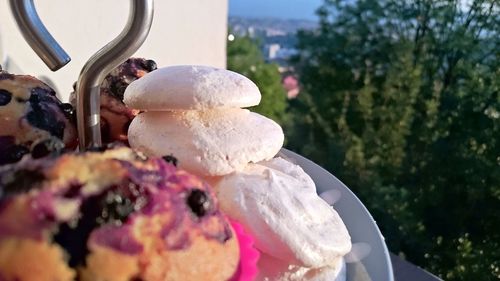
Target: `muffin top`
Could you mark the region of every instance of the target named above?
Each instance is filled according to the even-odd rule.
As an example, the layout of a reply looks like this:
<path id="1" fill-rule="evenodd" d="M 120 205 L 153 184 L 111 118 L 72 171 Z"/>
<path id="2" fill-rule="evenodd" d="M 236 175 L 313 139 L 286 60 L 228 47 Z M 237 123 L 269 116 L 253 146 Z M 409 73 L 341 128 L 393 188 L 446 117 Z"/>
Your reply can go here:
<path id="1" fill-rule="evenodd" d="M 63 103 L 57 98 L 54 90 L 44 83 L 32 76 L 26 75 L 14 75 L 0 70 L 0 164 L 12 163 L 18 161 L 24 154 L 29 153 L 32 148 L 37 142 L 52 138 L 56 138 L 60 140 L 68 147 L 74 147 L 76 144 L 76 130 L 73 121 L 73 109 L 71 105 Z"/>
<path id="2" fill-rule="evenodd" d="M 192 241 L 201 237 L 205 240 L 223 244 L 232 237 L 232 231 L 227 221 L 218 208 L 216 199 L 210 187 L 198 178 L 176 168 L 172 157 L 158 158 L 147 158 L 125 147 L 118 147 L 101 152 L 71 153 L 39 159 L 24 159 L 16 164 L 5 166 L 0 169 L 0 240 L 11 237 L 39 240 L 51 240 L 60 245 L 70 257 L 69 263 L 72 267 L 83 263 L 88 252 L 87 245 L 96 245 L 131 255 L 140 254 L 145 246 L 142 242 L 143 235 L 151 235 L 162 236 L 164 250 L 179 250 L 189 248 Z"/>

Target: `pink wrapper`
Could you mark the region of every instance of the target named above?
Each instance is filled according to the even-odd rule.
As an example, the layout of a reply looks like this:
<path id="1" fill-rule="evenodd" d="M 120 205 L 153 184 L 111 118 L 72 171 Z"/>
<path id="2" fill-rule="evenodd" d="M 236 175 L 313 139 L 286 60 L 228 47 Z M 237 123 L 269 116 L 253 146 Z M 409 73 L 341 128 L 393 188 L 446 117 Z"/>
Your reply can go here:
<path id="1" fill-rule="evenodd" d="M 237 222 L 233 220 L 230 220 L 231 225 L 238 239 L 240 250 L 240 259 L 238 267 L 236 272 L 230 280 L 231 281 L 250 281 L 254 280 L 258 272 L 257 263 L 261 254 L 254 247 L 254 240 L 252 236 L 246 233 L 241 225 Z"/>

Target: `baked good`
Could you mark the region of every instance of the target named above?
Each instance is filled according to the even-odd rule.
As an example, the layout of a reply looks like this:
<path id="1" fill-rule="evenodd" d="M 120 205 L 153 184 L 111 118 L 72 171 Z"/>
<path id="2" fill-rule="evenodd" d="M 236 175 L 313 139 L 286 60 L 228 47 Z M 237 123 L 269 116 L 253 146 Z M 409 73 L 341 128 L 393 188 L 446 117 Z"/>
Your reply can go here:
<path id="1" fill-rule="evenodd" d="M 129 129 L 129 141 L 132 148 L 143 151 L 149 155 L 168 155 L 173 154 L 179 161 L 180 167 L 200 176 L 224 175 L 243 168 L 250 162 L 257 162 L 274 157 L 283 145 L 284 135 L 280 126 L 270 119 L 244 109 L 234 108 L 200 111 L 173 111 L 140 113 L 132 122 Z"/>
<path id="2" fill-rule="evenodd" d="M 0 176 L 0 281 L 57 280 L 159 280 L 227 280 L 235 273 L 239 260 L 238 242 L 229 223 L 218 208 L 217 200 L 210 188 L 197 177 L 178 169 L 161 158 L 148 158 L 124 147 L 99 152 L 71 153 L 38 159 L 25 159 L 17 164 L 1 167 Z"/>
<path id="3" fill-rule="evenodd" d="M 124 93 L 129 84 L 148 73 L 157 69 L 156 63 L 152 60 L 141 58 L 130 58 L 115 68 L 106 76 L 101 85 L 100 90 L 100 113 L 101 135 L 102 143 L 107 144 L 115 142 L 121 142 L 127 145 L 127 132 L 131 121 L 139 112 L 139 110 L 128 108 L 123 102 Z M 74 91 L 69 98 L 72 105 L 76 106 L 76 96 Z"/>
<path id="4" fill-rule="evenodd" d="M 349 252 L 351 248 L 350 236 L 340 217 L 335 210 L 317 195 L 315 186 L 312 180 L 300 167 L 281 158 L 275 158 L 271 160 L 249 165 L 242 170 L 223 177 L 215 186 L 222 210 L 232 218 L 240 222 L 254 238 L 257 249 L 270 256 L 301 267 L 318 268 L 332 265 L 340 258 Z"/>
<path id="5" fill-rule="evenodd" d="M 344 255 L 350 251 L 351 243 L 349 233 L 336 211 L 317 195 L 314 182 L 300 167 L 281 158 L 274 158 L 283 145 L 284 137 L 281 127 L 272 120 L 242 108 L 236 101 L 244 93 L 249 99 L 253 90 L 241 91 L 242 87 L 229 72 L 206 67 L 192 66 L 179 66 L 160 69 L 135 81 L 126 89 L 124 101 L 128 106 L 147 111 L 138 115 L 129 126 L 129 142 L 132 148 L 143 151 L 148 155 L 174 155 L 179 161 L 179 166 L 202 177 L 216 188 L 222 211 L 238 222 L 254 238 L 256 248 L 270 261 L 276 264 L 274 272 L 265 267 L 266 261 L 258 264 L 263 271 L 259 278 L 267 280 L 324 280 L 345 279 L 341 269 Z"/>
<path id="6" fill-rule="evenodd" d="M 240 74 L 227 70 L 207 66 L 187 65 L 180 65 L 176 66 L 165 67 L 146 75 L 141 79 L 134 82 L 125 90 L 124 102 L 131 108 L 147 111 L 186 110 L 205 110 L 219 108 L 237 108 L 254 106 L 260 103 L 261 95 L 259 89 L 251 80 Z"/>
<path id="7" fill-rule="evenodd" d="M 15 75 L 0 70 L 0 165 L 19 161 L 23 155 L 30 153 L 38 143 L 43 142 L 50 139 L 54 142 L 61 141 L 65 147 L 72 148 L 76 146 L 76 129 L 74 125 L 74 112 L 73 108 L 70 104 L 62 103 L 56 96 L 54 90 L 44 83 L 33 76 L 25 75 Z"/>
<path id="8" fill-rule="evenodd" d="M 261 94 L 250 80 L 229 71 L 199 66 L 181 66 L 165 68 L 146 74 L 157 67 L 143 59 L 130 59 L 111 72 L 101 86 L 101 118 L 104 143 L 118 140 L 145 154 L 123 147 L 80 153 L 57 153 L 64 147 L 53 137 L 30 148 L 32 157 L 26 157 L 18 163 L 0 168 L 0 280 L 135 280 L 216 280 L 251 281 L 257 276 L 258 280 L 345 280 L 345 265 L 342 257 L 351 249 L 350 237 L 338 214 L 316 194 L 314 182 L 300 167 L 280 158 L 273 158 L 283 145 L 284 137 L 281 127 L 270 119 L 241 108 L 258 104 Z M 215 184 L 221 204 L 220 210 L 213 190 L 203 181 L 189 171 Z M 258 277 L 256 269 L 259 251 L 263 253 Z M 133 108 L 127 108 L 122 99 Z M 230 222 L 222 212 L 231 217 Z"/>

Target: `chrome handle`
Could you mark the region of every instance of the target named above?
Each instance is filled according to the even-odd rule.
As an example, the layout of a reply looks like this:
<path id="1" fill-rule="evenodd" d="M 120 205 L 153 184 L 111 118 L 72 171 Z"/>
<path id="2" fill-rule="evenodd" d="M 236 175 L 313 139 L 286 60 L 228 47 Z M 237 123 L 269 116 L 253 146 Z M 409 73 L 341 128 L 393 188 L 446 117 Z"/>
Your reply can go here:
<path id="1" fill-rule="evenodd" d="M 80 150 L 82 151 L 90 147 L 102 145 L 100 126 L 100 86 L 107 73 L 131 56 L 144 42 L 149 32 L 152 23 L 154 11 L 153 0 L 130 0 L 130 8 L 129 17 L 126 25 L 122 32 L 116 38 L 101 49 L 89 59 L 83 68 L 78 79 L 76 88 L 77 100 L 77 120 Z"/>
<path id="2" fill-rule="evenodd" d="M 10 5 L 13 15 L 24 38 L 30 46 L 35 52 L 52 71 L 56 71 L 66 65 L 71 59 L 61 46 L 58 44 L 42 23 L 36 11 L 33 0 L 10 0 Z"/>

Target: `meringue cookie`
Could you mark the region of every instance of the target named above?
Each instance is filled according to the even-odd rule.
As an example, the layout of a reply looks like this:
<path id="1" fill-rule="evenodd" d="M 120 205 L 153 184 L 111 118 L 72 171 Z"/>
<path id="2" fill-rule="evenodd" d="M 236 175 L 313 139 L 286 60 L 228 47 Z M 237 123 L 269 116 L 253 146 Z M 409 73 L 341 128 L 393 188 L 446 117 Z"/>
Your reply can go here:
<path id="1" fill-rule="evenodd" d="M 149 111 L 184 110 L 202 110 L 218 108 L 247 107 L 258 105 L 261 99 L 261 95 L 259 89 L 251 80 L 240 74 L 227 70 L 204 66 L 181 65 L 162 68 L 158 69 L 131 83 L 124 92 L 124 103 L 131 108 Z"/>
<path id="2" fill-rule="evenodd" d="M 249 233 L 254 236 L 257 249 L 271 256 L 299 266 L 316 268 L 332 265 L 341 257 L 350 251 L 351 247 L 350 237 L 344 224 L 336 211 L 317 195 L 314 183 L 310 177 L 298 166 L 280 158 L 276 158 L 269 161 L 248 165 L 244 170 L 233 173 L 222 178 L 215 186 L 221 207 L 224 212 L 241 223 Z"/>
<path id="3" fill-rule="evenodd" d="M 261 255 L 258 263 L 259 273 L 257 280 L 272 281 L 346 281 L 346 266 L 343 258 L 338 258 L 336 262 L 331 265 L 319 268 L 309 268 L 292 265 L 284 261 L 265 255 Z"/>
<path id="4" fill-rule="evenodd" d="M 130 146 L 135 149 L 141 150 L 147 154 L 157 156 L 172 155 L 178 159 L 180 168 L 187 170 L 200 176 L 212 176 L 225 175 L 237 170 L 242 170 L 249 162 L 257 162 L 274 157 L 283 145 L 284 135 L 280 126 L 270 119 L 256 113 L 251 112 L 245 109 L 235 108 L 219 110 L 195 111 L 147 112 L 138 115 L 130 125 L 128 135 Z"/>

